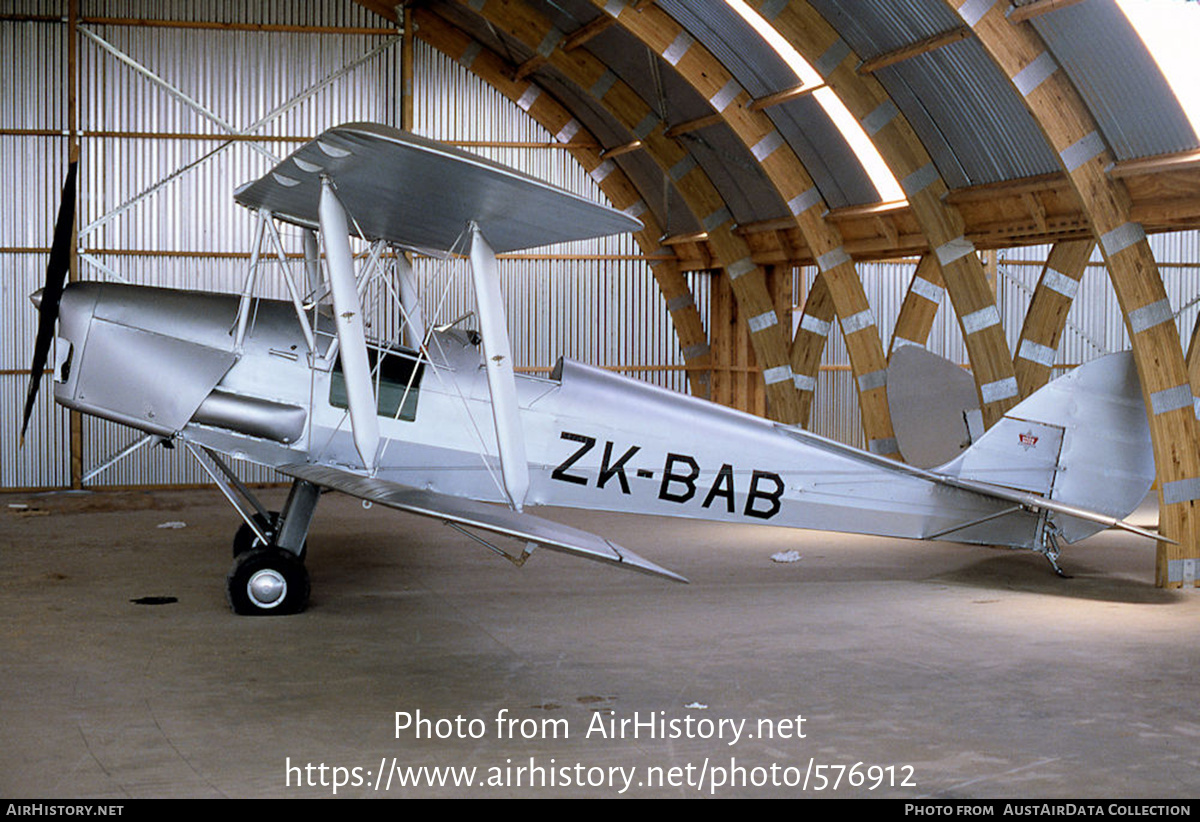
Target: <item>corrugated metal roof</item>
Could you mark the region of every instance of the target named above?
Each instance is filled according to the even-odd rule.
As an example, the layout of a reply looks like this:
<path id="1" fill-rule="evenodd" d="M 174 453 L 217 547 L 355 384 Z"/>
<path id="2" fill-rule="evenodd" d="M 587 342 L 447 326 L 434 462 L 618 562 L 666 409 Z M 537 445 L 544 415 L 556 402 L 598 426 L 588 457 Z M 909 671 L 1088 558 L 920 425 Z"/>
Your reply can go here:
<path id="1" fill-rule="evenodd" d="M 712 114 L 712 107 L 691 86 L 644 46 L 618 27 L 611 27 L 589 42 L 585 47 L 634 90 L 658 114 L 672 123 Z M 653 60 L 661 65 L 657 78 L 651 70 Z"/>
<path id="2" fill-rule="evenodd" d="M 796 85 L 797 80 L 793 71 L 736 12 L 723 2 L 711 0 L 661 0 L 656 4 L 669 14 L 705 46 L 727 67 L 754 98 Z"/>
<path id="3" fill-rule="evenodd" d="M 777 217 L 786 213 L 783 203 L 763 175 L 749 150 L 725 126 L 714 126 L 684 135 L 681 140 L 711 179 L 737 221 L 748 222 Z M 629 84 L 647 104 L 659 114 L 665 113 L 669 125 L 712 114 L 712 107 L 683 78 L 624 31 L 614 26 L 589 42 L 587 48 L 621 79 Z M 649 69 L 651 60 L 660 61 L 660 70 L 656 79 Z"/>
<path id="4" fill-rule="evenodd" d="M 716 56 L 753 98 L 795 87 L 799 81 L 795 73 L 752 27 L 724 3 L 710 0 L 661 0 L 660 5 Z M 802 162 L 830 208 L 879 201 L 879 196 L 853 151 L 818 103 L 810 98 L 782 106 L 774 106 L 764 111 Z"/>
<path id="5" fill-rule="evenodd" d="M 995 65 L 979 42 L 972 39 L 956 43 L 883 69 L 875 74 L 913 124 L 951 187 L 980 184 L 1027 177 L 1060 170 L 1059 161 L 1007 77 Z"/>
<path id="6" fill-rule="evenodd" d="M 812 96 L 768 108 L 766 113 L 799 158 L 830 208 L 878 202 L 880 197 L 868 174 L 837 128 L 817 101 Z"/>
<path id="7" fill-rule="evenodd" d="M 1109 145 L 1120 160 L 1170 153 L 1197 148 L 1196 136 L 1156 63 L 1125 16 L 1112 0 L 1088 0 L 1083 3 L 1035 18 L 1033 24 L 1090 109 Z"/>
<path id="8" fill-rule="evenodd" d="M 1058 161 L 1012 85 L 977 41 L 970 39 L 920 55 L 875 73 L 912 124 L 949 185 L 955 187 L 1012 179 L 1059 170 Z M 811 0 L 813 4 L 863 60 L 962 26 L 962 22 L 944 3 L 925 0 Z"/>
<path id="9" fill-rule="evenodd" d="M 962 21 L 944 2 L 923 0 L 809 0 L 812 4 L 860 57 L 865 60 L 962 25 Z"/>
<path id="10" fill-rule="evenodd" d="M 911 123 L 951 188 L 1022 178 L 1060 170 L 1059 161 L 1013 86 L 976 40 L 971 39 L 911 58 L 875 73 Z M 1119 159 L 1157 155 L 1195 148 L 1198 141 L 1153 62 L 1113 0 L 1090 0 L 1042 15 L 1033 23 L 1088 104 Z M 768 94 L 794 85 L 794 73 L 730 7 L 713 0 L 659 0 L 659 5 L 711 51 L 753 97 Z M 863 60 L 962 26 L 961 18 L 942 0 L 809 0 Z M 767 114 L 802 161 L 831 207 L 875 201 L 878 195 L 847 144 L 814 100 L 806 100 L 769 108 Z M 709 105 L 626 31 L 615 25 L 587 46 L 672 124 L 711 112 Z M 715 147 L 701 159 L 722 190 L 730 191 L 738 212 L 760 214 L 775 207 L 768 197 L 751 195 L 752 180 L 739 181 L 739 163 L 721 165 L 721 154 L 745 155 L 744 147 Z M 528 0 L 567 35 L 602 13 L 588 0 Z M 715 139 L 702 132 L 696 138 L 711 142 Z M 472 16 L 460 6 L 458 14 Z"/>
<path id="11" fill-rule="evenodd" d="M 787 213 L 783 202 L 752 156 L 745 150 L 737 136 L 722 126 L 684 134 L 681 140 L 698 162 L 722 197 L 736 222 L 745 223 L 779 217 Z"/>
<path id="12" fill-rule="evenodd" d="M 629 177 L 666 233 L 685 233 L 699 230 L 699 225 L 679 197 L 668 193 L 667 179 L 652 158 L 644 152 L 631 152 L 617 157 L 614 162 Z M 537 81 L 568 108 L 576 119 L 605 146 L 618 145 L 629 139 L 629 133 L 593 98 L 565 79 L 556 71 L 544 69 L 538 73 Z"/>

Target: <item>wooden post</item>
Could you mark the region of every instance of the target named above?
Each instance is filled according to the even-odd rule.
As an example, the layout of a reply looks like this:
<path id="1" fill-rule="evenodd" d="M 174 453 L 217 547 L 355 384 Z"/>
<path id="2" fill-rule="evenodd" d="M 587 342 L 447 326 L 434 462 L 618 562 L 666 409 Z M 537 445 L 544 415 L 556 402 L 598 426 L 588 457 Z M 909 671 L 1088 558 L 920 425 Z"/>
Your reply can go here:
<path id="1" fill-rule="evenodd" d="M 411 7 L 406 3 L 403 12 L 401 54 L 401 129 L 410 132 L 414 130 L 414 91 L 413 87 L 414 67 L 414 59 L 413 48 L 415 40 L 413 28 L 414 22 Z"/>
<path id="2" fill-rule="evenodd" d="M 70 0 L 68 12 L 67 121 L 68 128 L 69 160 L 74 161 L 79 159 L 81 150 L 79 139 L 77 95 L 77 55 L 79 7 L 79 0 Z M 82 415 L 76 411 L 70 411 L 69 418 L 70 480 L 72 489 L 82 489 L 83 463 L 83 436 Z M 76 208 L 69 259 L 69 283 L 79 279 L 78 243 L 78 231 L 79 209 Z M 86 175 L 80 175 L 80 179 L 86 179 Z M 83 198 L 79 198 L 77 202 L 83 202 Z M 76 182 L 82 188 L 83 183 Z"/>
<path id="3" fill-rule="evenodd" d="M 733 406 L 733 391 L 731 367 L 733 363 L 732 354 L 735 322 L 733 315 L 732 292 L 725 271 L 713 271 L 712 276 L 710 301 L 711 305 L 709 322 L 710 334 L 710 355 L 712 364 L 711 397 L 713 401 L 726 406 Z"/>
<path id="4" fill-rule="evenodd" d="M 981 261 L 984 271 L 986 280 L 993 295 L 998 296 L 999 289 L 998 274 L 998 254 L 994 249 L 991 249 L 980 252 Z"/>

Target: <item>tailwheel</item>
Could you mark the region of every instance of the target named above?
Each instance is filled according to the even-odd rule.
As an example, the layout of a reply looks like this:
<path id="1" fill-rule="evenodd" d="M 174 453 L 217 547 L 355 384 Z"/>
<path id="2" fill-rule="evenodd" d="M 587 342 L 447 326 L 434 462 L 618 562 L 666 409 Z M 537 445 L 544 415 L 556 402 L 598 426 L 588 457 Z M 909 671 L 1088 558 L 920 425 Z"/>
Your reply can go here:
<path id="1" fill-rule="evenodd" d="M 1046 518 L 1041 535 L 1041 547 L 1034 549 L 1038 552 L 1042 553 L 1050 563 L 1055 573 L 1061 578 L 1068 579 L 1072 578 L 1070 574 L 1065 573 L 1058 563 L 1058 559 L 1061 553 L 1058 538 L 1062 533 L 1060 528 L 1052 521 Z"/>
<path id="2" fill-rule="evenodd" d="M 307 607 L 310 591 L 310 579 L 302 559 L 285 550 L 258 547 L 249 549 L 237 557 L 227 579 L 227 597 L 232 610 L 239 615 L 282 615 L 300 613 Z"/>

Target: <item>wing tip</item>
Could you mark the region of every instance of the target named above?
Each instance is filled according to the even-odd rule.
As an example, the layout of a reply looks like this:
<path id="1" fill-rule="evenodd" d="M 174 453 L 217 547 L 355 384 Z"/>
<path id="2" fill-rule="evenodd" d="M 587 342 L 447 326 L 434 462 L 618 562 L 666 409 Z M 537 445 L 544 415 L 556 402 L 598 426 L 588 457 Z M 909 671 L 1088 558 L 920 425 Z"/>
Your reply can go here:
<path id="1" fill-rule="evenodd" d="M 609 540 L 605 540 L 616 556 L 615 564 L 650 575 L 662 577 L 672 581 L 684 584 L 690 584 L 689 580 L 681 575 L 662 567 L 619 545 Z"/>

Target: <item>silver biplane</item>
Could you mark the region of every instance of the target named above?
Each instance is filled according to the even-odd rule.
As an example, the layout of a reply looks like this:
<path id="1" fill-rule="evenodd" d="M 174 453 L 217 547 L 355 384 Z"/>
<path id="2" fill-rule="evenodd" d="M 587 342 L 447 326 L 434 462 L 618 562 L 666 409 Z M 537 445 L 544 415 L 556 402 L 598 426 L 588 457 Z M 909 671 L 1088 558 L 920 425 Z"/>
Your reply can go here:
<path id="1" fill-rule="evenodd" d="M 145 441 L 179 445 L 197 458 L 242 518 L 226 590 L 235 613 L 290 614 L 306 608 L 310 585 L 304 562 L 307 536 L 321 492 L 328 489 L 442 521 L 520 564 L 537 545 L 676 580 L 683 578 L 601 537 L 536 517 L 527 509 L 551 505 L 1034 549 L 1055 562 L 1060 547 L 1111 525 L 1156 538 L 1122 520 L 1145 496 L 1154 474 L 1145 412 L 1131 358 L 1119 355 L 1084 365 L 1025 400 L 954 459 L 930 470 L 890 460 L 809 433 L 564 359 L 548 377 L 515 374 L 501 298 L 497 253 L 636 230 L 641 224 L 621 213 L 468 153 L 377 124 L 349 124 L 328 130 L 234 196 L 257 216 L 256 238 L 243 290 L 231 295 L 95 282 L 64 283 L 74 196 L 74 164 L 68 178 L 44 288 L 32 297 L 41 314 L 25 423 L 52 349 L 55 401 L 69 408 L 139 429 Z M 469 256 L 477 312 L 441 326 L 424 318 L 407 252 Z M 269 512 L 230 467 L 239 460 L 269 466 L 293 481 L 282 511 Z M 372 280 L 386 282 L 403 317 L 396 340 L 368 335 L 362 296 Z M 257 278 L 271 256 L 278 257 L 289 300 L 256 298 Z M 276 223 L 300 227 L 305 259 L 290 265 Z M 519 550 L 501 551 L 495 537 L 515 539 Z M 365 240 L 366 250 L 355 258 L 350 238 Z"/>

